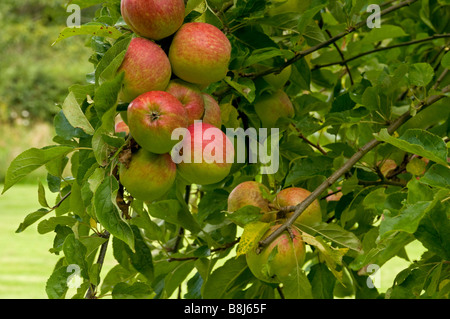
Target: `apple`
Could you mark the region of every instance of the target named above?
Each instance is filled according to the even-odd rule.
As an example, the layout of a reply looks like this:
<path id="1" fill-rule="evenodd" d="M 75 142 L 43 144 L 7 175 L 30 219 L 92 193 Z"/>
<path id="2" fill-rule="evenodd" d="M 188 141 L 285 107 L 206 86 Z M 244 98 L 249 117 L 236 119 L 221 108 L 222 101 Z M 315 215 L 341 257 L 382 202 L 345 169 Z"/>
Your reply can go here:
<path id="1" fill-rule="evenodd" d="M 132 154 L 130 162 L 126 165 L 121 163 L 119 170 L 119 179 L 121 183 L 125 188 L 134 198 L 150 202 L 158 199 L 167 193 L 174 183 L 176 176 L 176 165 L 173 163 L 169 154 L 155 154 L 147 151 L 141 148 L 136 153 Z"/>
<path id="2" fill-rule="evenodd" d="M 311 2 L 311 0 L 274 0 L 275 5 L 269 9 L 268 13 L 270 14 L 268 15 L 274 15 L 292 12 L 301 13 L 303 13 L 309 6 Z"/>
<path id="3" fill-rule="evenodd" d="M 269 84 L 276 89 L 282 89 L 290 78 L 292 71 L 292 67 L 293 66 L 289 65 L 288 66 L 284 68 L 281 72 L 277 74 L 273 73 L 263 76 L 263 79 Z"/>
<path id="4" fill-rule="evenodd" d="M 206 93 L 202 93 L 202 95 L 204 103 L 204 110 L 205 108 L 204 114 L 202 120 L 205 123 L 213 125 L 219 128 L 220 128 L 222 123 L 221 114 L 221 109 L 217 101 L 210 95 Z"/>
<path id="5" fill-rule="evenodd" d="M 155 40 L 159 40 L 168 37 L 177 31 L 184 21 L 185 11 L 185 7 L 184 0 L 121 0 L 121 13 L 124 20 L 134 33 L 143 37 Z"/>
<path id="6" fill-rule="evenodd" d="M 143 148 L 150 152 L 158 154 L 169 153 L 173 147 L 178 141 L 172 139 L 172 131 L 183 126 L 185 129 L 188 125 L 187 118 L 187 112 L 179 100 L 171 94 L 164 91 L 150 91 L 139 96 L 129 104 L 127 112 L 128 124 L 130 132 L 135 141 Z"/>
<path id="7" fill-rule="evenodd" d="M 130 43 L 122 63 L 117 72 L 125 72 L 123 86 L 119 97 L 122 102 L 129 103 L 141 94 L 151 91 L 165 90 L 170 80 L 172 72 L 170 62 L 165 52 L 158 45 L 151 41 L 143 38 L 133 38 Z"/>
<path id="8" fill-rule="evenodd" d="M 249 268 L 255 277 L 265 282 L 272 283 L 279 283 L 289 279 L 289 274 L 295 269 L 302 266 L 305 260 L 306 248 L 300 232 L 294 225 L 291 229 L 292 237 L 286 230 L 260 252 L 258 255 L 255 250 L 250 250 L 246 255 L 246 260 Z M 262 240 L 270 234 L 277 229 L 281 225 L 274 225 L 263 235 Z"/>
<path id="9" fill-rule="evenodd" d="M 222 31 L 216 27 L 210 24 L 201 22 L 190 22 L 183 25 L 176 33 L 169 49 L 169 59 L 172 65 L 173 73 L 181 79 L 191 83 L 205 85 L 222 80 L 226 76 L 231 56 L 231 45 L 228 39 Z"/>
<path id="10" fill-rule="evenodd" d="M 115 123 L 115 132 L 118 133 L 124 132 L 127 136 L 129 133 L 129 128 L 127 124 L 122 120 L 120 115 L 119 114 L 116 118 Z"/>
<path id="11" fill-rule="evenodd" d="M 266 214 L 271 211 L 269 206 L 270 202 L 267 198 L 264 197 L 264 192 L 266 195 L 270 195 L 270 191 L 265 185 L 255 181 L 246 181 L 237 185 L 230 193 L 228 199 L 228 212 L 232 213 L 243 207 L 250 205 L 260 208 L 261 214 L 264 214 L 261 220 L 265 222 L 269 222 L 274 220 L 275 214 Z"/>
<path id="12" fill-rule="evenodd" d="M 277 194 L 274 200 L 274 204 L 279 207 L 294 206 L 298 205 L 312 193 L 307 190 L 299 187 L 290 187 L 282 190 Z M 320 205 L 318 200 L 316 198 L 311 205 L 307 207 L 305 211 L 296 219 L 294 223 L 309 225 L 322 221 L 322 215 Z M 286 218 L 292 217 L 293 212 L 286 214 Z"/>
<path id="13" fill-rule="evenodd" d="M 182 104 L 186 108 L 188 119 L 188 125 L 193 124 L 195 120 L 200 120 L 203 116 L 205 110 L 204 105 L 204 100 L 201 92 L 198 87 L 191 83 L 190 83 L 177 79 L 170 81 L 165 91 L 176 97 Z"/>
<path id="14" fill-rule="evenodd" d="M 177 164 L 178 171 L 181 177 L 191 184 L 207 185 L 217 183 L 224 179 L 230 172 L 234 156 L 234 146 L 227 136 L 218 128 L 213 125 L 197 121 L 187 128 L 186 135 L 181 142 L 176 145 L 172 152 L 172 158 Z"/>
<path id="15" fill-rule="evenodd" d="M 261 121 L 262 127 L 269 128 L 274 128 L 278 119 L 282 117 L 286 117 L 293 118 L 295 114 L 294 108 L 292 103 L 288 95 L 282 90 L 276 90 L 274 93 L 267 91 L 265 92 L 257 98 L 254 104 L 255 110 L 257 114 Z"/>

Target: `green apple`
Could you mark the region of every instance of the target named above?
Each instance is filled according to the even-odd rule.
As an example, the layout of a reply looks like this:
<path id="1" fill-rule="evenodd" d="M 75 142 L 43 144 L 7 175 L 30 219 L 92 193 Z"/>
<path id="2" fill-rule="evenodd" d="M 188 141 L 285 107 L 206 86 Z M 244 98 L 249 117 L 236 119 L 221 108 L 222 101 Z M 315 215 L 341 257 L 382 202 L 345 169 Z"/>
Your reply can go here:
<path id="1" fill-rule="evenodd" d="M 311 194 L 308 190 L 298 187 L 290 187 L 282 190 L 277 194 L 274 200 L 274 204 L 279 207 L 294 206 L 299 204 Z M 321 208 L 318 200 L 316 198 L 311 205 L 307 207 L 297 219 L 293 222 L 305 225 L 312 225 L 322 221 L 322 217 Z M 286 218 L 292 217 L 293 212 L 286 214 Z"/>
<path id="2" fill-rule="evenodd" d="M 255 250 L 250 250 L 246 255 L 246 260 L 249 268 L 255 277 L 265 282 L 274 283 L 278 283 L 289 280 L 289 274 L 297 268 L 302 266 L 304 262 L 306 253 L 306 248 L 300 232 L 294 225 L 291 229 L 291 234 L 285 231 L 261 251 L 258 255 Z M 281 225 L 274 225 L 263 235 L 262 239 L 264 239 L 271 233 L 277 229 Z"/>
<path id="3" fill-rule="evenodd" d="M 181 79 L 191 83 L 205 85 L 222 80 L 226 76 L 231 56 L 231 45 L 228 39 L 222 31 L 216 27 L 210 24 L 201 22 L 190 22 L 183 25 L 177 32 L 174 37 L 169 50 L 169 59 L 172 65 L 173 73 Z"/>
<path id="4" fill-rule="evenodd" d="M 185 9 L 184 0 L 121 0 L 121 13 L 124 20 L 127 24 L 137 35 L 154 40 L 159 40 L 168 37 L 177 31 L 184 21 Z"/>
<path id="5" fill-rule="evenodd" d="M 119 97 L 122 102 L 129 103 L 140 95 L 150 91 L 165 90 L 170 80 L 172 72 L 169 60 L 165 52 L 158 45 L 151 41 L 143 38 L 133 38 L 131 41 L 122 63 L 117 72 L 125 72 L 122 90 Z"/>
<path id="6" fill-rule="evenodd" d="M 131 135 L 140 146 L 150 152 L 158 154 L 169 153 L 173 147 L 178 141 L 172 139 L 172 132 L 176 129 L 182 127 L 186 128 L 188 126 L 187 117 L 187 112 L 179 100 L 171 94 L 164 91 L 151 91 L 137 97 L 133 102 L 129 104 L 127 112 L 128 124 Z"/>
<path id="7" fill-rule="evenodd" d="M 119 172 L 119 178 L 121 183 L 130 194 L 132 196 L 137 199 L 150 202 L 158 199 L 167 193 L 174 183 L 176 176 L 176 165 L 173 163 L 169 154 L 162 154 L 160 155 L 151 153 L 141 148 L 137 152 L 133 154 L 129 163 L 120 165 Z"/>
<path id="8" fill-rule="evenodd" d="M 185 108 L 187 112 L 188 120 L 188 125 L 193 124 L 195 120 L 199 120 L 203 117 L 205 109 L 204 106 L 204 100 L 201 92 L 199 88 L 195 85 L 191 83 L 186 82 L 179 79 L 175 79 L 170 81 L 168 87 L 167 85 L 166 91 L 176 97 L 182 104 Z"/>
<path id="9" fill-rule="evenodd" d="M 268 91 L 265 92 L 260 96 L 256 99 L 254 106 L 257 114 L 261 121 L 262 127 L 267 128 L 272 128 L 276 127 L 276 123 L 278 119 L 282 117 L 286 117 L 293 118 L 295 114 L 294 108 L 292 103 L 288 95 L 282 90 L 278 90 L 272 93 Z"/>
<path id="10" fill-rule="evenodd" d="M 187 182 L 192 184 L 207 185 L 217 183 L 223 180 L 230 172 L 234 156 L 234 146 L 227 136 L 218 128 L 210 124 L 199 121 L 189 126 L 186 131 L 182 141 L 173 148 L 172 155 L 172 159 L 177 165 L 178 172 Z"/>

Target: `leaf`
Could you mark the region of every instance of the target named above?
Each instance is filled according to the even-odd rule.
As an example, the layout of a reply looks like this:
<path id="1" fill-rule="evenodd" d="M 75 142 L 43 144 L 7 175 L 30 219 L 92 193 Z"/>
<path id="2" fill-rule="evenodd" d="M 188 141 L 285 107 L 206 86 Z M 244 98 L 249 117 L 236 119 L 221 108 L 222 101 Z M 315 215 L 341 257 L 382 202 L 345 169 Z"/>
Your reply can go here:
<path id="1" fill-rule="evenodd" d="M 228 260 L 221 266 L 214 270 L 205 283 L 202 292 L 203 298 L 208 299 L 222 299 L 227 293 L 235 284 L 237 278 L 244 273 L 248 269 L 245 257 L 244 256 L 240 256 L 236 258 L 232 258 Z"/>
<path id="2" fill-rule="evenodd" d="M 98 117 L 100 118 L 111 109 L 115 109 L 117 105 L 118 101 L 118 96 L 120 91 L 122 87 L 122 83 L 124 78 L 124 72 L 122 72 L 112 79 L 101 84 L 97 89 L 95 93 L 94 100 L 94 106 L 97 112 Z"/>
<path id="3" fill-rule="evenodd" d="M 299 267 L 295 267 L 295 269 L 289 274 L 288 278 L 283 281 L 283 293 L 286 299 L 311 299 L 313 298 L 311 285 L 303 269 Z"/>
<path id="4" fill-rule="evenodd" d="M 401 27 L 394 25 L 382 24 L 381 28 L 374 28 L 361 40 L 361 44 L 366 43 L 374 43 L 387 39 L 395 38 L 400 37 L 407 36 L 407 35 Z"/>
<path id="5" fill-rule="evenodd" d="M 63 245 L 63 250 L 66 261 L 68 265 L 75 265 L 79 267 L 81 275 L 87 280 L 89 278 L 88 273 L 88 269 L 87 264 L 85 258 L 87 250 L 85 246 L 77 239 L 76 239 L 74 234 L 69 234 L 66 238 Z"/>
<path id="6" fill-rule="evenodd" d="M 179 262 L 173 270 L 166 274 L 164 281 L 164 288 L 166 292 L 167 296 L 171 296 L 175 290 L 179 287 L 191 272 L 194 268 L 195 265 L 193 260 L 187 260 L 189 261 Z"/>
<path id="7" fill-rule="evenodd" d="M 348 231 L 336 224 L 327 223 L 323 222 L 319 222 L 309 226 L 301 224 L 297 224 L 298 227 L 305 232 L 313 236 L 318 234 L 327 239 L 339 245 L 353 250 L 359 253 L 363 252 L 362 251 L 362 245 L 360 241 L 356 235 Z"/>
<path id="8" fill-rule="evenodd" d="M 434 71 L 430 64 L 426 63 L 416 63 L 412 65 L 411 64 L 409 71 L 408 78 L 411 85 L 414 85 L 422 87 L 422 86 L 426 86 L 430 83 L 434 76 Z"/>
<path id="9" fill-rule="evenodd" d="M 446 260 L 450 260 L 450 221 L 447 215 L 450 210 L 450 204 L 448 201 L 441 203 L 440 200 L 435 200 L 433 207 L 430 208 L 422 219 L 414 235 L 426 248 L 435 253 Z"/>
<path id="10" fill-rule="evenodd" d="M 49 232 L 54 231 L 57 225 L 63 225 L 71 227 L 75 225 L 77 221 L 74 217 L 70 216 L 59 216 L 57 217 L 52 217 L 46 220 L 41 221 L 37 227 L 39 235 L 40 234 L 45 234 Z"/>
<path id="11" fill-rule="evenodd" d="M 384 219 L 381 223 L 379 233 L 381 238 L 384 238 L 391 233 L 397 231 L 402 231 L 407 232 L 411 234 L 415 232 L 423 216 L 426 214 L 427 210 L 430 206 L 431 202 L 418 202 L 412 205 L 407 205 L 402 209 L 398 215 L 392 216 L 390 215 L 389 211 L 385 211 L 384 215 Z"/>
<path id="12" fill-rule="evenodd" d="M 187 209 L 180 204 L 177 200 L 166 200 L 157 202 L 148 205 L 148 210 L 150 215 L 156 218 L 162 219 L 174 224 L 181 226 L 189 230 L 195 234 L 199 233 L 202 229 Z"/>
<path id="13" fill-rule="evenodd" d="M 82 111 L 80 106 L 73 92 L 70 92 L 66 98 L 62 106 L 62 110 L 67 120 L 73 128 L 78 128 L 82 130 L 87 134 L 91 135 L 94 133 L 94 129 Z"/>
<path id="14" fill-rule="evenodd" d="M 330 171 L 333 166 L 333 159 L 323 156 L 319 156 L 315 157 L 301 158 L 295 161 L 289 172 L 286 178 L 285 185 L 293 185 L 310 178 L 316 176 L 330 176 Z"/>
<path id="15" fill-rule="evenodd" d="M 319 263 L 312 266 L 309 273 L 307 277 L 311 284 L 312 290 L 312 294 L 314 299 L 332 299 L 334 298 L 333 294 L 333 290 L 335 285 L 336 279 L 335 277 L 325 264 Z"/>
<path id="16" fill-rule="evenodd" d="M 4 187 L 2 193 L 4 193 L 15 184 L 21 180 L 30 173 L 56 158 L 65 156 L 73 150 L 73 147 L 63 146 L 50 146 L 41 149 L 33 148 L 26 150 L 16 157 L 11 163 L 6 174 Z"/>
<path id="17" fill-rule="evenodd" d="M 249 223 L 245 225 L 237 250 L 236 255 L 238 258 L 240 255 L 244 255 L 248 252 L 256 248 L 259 241 L 266 232 L 270 227 L 271 224 L 257 221 L 255 222 Z"/>
<path id="18" fill-rule="evenodd" d="M 398 138 L 394 138 L 388 134 L 387 129 L 382 129 L 378 134 L 374 134 L 375 138 L 380 141 L 386 142 L 404 151 L 422 156 L 445 166 L 447 166 L 447 148 L 445 142 L 439 137 L 427 131 L 419 129 L 410 129 L 404 132 L 402 136 Z"/>
<path id="19" fill-rule="evenodd" d="M 68 290 L 68 284 L 67 286 L 68 277 L 72 274 L 67 271 L 67 266 L 63 266 L 56 269 L 51 275 L 47 281 L 45 289 L 49 299 L 63 299 Z"/>
<path id="20" fill-rule="evenodd" d="M 108 49 L 98 64 L 95 71 L 95 82 L 96 86 L 101 85 L 103 82 L 112 80 L 116 77 L 118 69 L 119 69 L 122 63 L 132 38 L 131 36 L 127 36 L 122 39 L 117 40 L 112 47 Z"/>
<path id="21" fill-rule="evenodd" d="M 42 183 L 39 180 L 38 185 L 38 200 L 41 206 L 49 208 L 49 206 L 46 199 L 45 193 L 45 189 Z"/>
<path id="22" fill-rule="evenodd" d="M 227 214 L 227 217 L 236 224 L 244 228 L 247 224 L 255 222 L 261 219 L 262 215 L 261 213 L 261 209 L 258 207 L 250 205 L 248 205 L 241 208 L 234 212 L 230 213 Z"/>
<path id="23" fill-rule="evenodd" d="M 256 91 L 254 82 L 253 81 L 247 78 L 240 78 L 239 77 L 238 82 L 234 81 L 229 77 L 225 77 L 224 81 L 237 91 L 240 94 L 248 100 L 248 102 L 253 103 L 255 99 L 256 96 L 255 91 Z"/>
<path id="24" fill-rule="evenodd" d="M 24 220 L 19 226 L 15 232 L 17 233 L 21 233 L 22 232 L 28 227 L 50 212 L 51 211 L 44 208 L 42 208 L 37 211 L 27 215 Z"/>
<path id="25" fill-rule="evenodd" d="M 450 69 L 450 51 L 448 52 L 444 55 L 444 56 L 441 61 L 441 65 L 445 68 Z"/>
<path id="26" fill-rule="evenodd" d="M 424 176 L 420 179 L 420 183 L 426 184 L 433 187 L 443 188 L 450 189 L 450 169 L 444 166 L 437 164 L 433 164 L 426 172 Z"/>
<path id="27" fill-rule="evenodd" d="M 114 287 L 112 291 L 112 298 L 115 299 L 151 299 L 154 293 L 150 286 L 145 283 L 141 282 L 136 282 L 132 284 L 129 284 L 125 282 L 118 282 Z"/>
<path id="28" fill-rule="evenodd" d="M 90 35 L 95 36 L 106 37 L 114 39 L 117 39 L 122 36 L 121 32 L 115 28 L 110 26 L 106 26 L 102 24 L 86 24 L 79 27 L 67 27 L 61 31 L 58 37 L 52 45 L 54 45 L 59 42 L 69 37 L 79 35 Z"/>
<path id="29" fill-rule="evenodd" d="M 93 201 L 95 209 L 96 216 L 99 223 L 114 236 L 126 243 L 132 251 L 134 251 L 135 239 L 130 225 L 123 221 L 120 215 L 119 210 L 115 204 L 115 200 L 118 189 L 118 181 L 113 177 L 109 176 L 104 179 L 95 192 Z"/>

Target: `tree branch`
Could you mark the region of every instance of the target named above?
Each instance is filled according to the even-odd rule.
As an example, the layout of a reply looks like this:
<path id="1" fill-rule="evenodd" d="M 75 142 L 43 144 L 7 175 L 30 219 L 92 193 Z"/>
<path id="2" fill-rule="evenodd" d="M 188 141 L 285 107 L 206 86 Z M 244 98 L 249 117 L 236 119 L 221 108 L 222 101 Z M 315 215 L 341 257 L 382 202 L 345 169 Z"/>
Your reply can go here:
<path id="1" fill-rule="evenodd" d="M 354 83 L 352 75 L 348 66 L 346 62 L 345 61 L 345 57 L 343 53 L 339 47 L 336 43 L 333 43 L 333 45 L 337 51 L 340 56 L 342 60 L 343 65 L 344 64 L 350 79 L 351 85 L 355 84 Z M 325 32 L 329 35 L 330 39 L 332 36 L 331 32 L 329 30 L 325 30 Z"/>
<path id="2" fill-rule="evenodd" d="M 342 176 L 354 166 L 361 158 L 378 145 L 382 143 L 382 142 L 374 138 L 361 148 L 340 168 L 336 171 L 321 184 L 302 202 L 296 206 L 293 214 L 279 227 L 266 238 L 259 242 L 259 246 L 256 253 L 260 253 L 262 249 L 270 243 L 284 231 L 289 228 L 305 209 L 325 191 L 331 186 Z M 393 122 L 387 129 L 388 133 L 391 134 L 412 117 L 410 111 L 407 111 Z M 420 103 L 416 108 L 417 112 L 418 112 L 433 104 L 441 99 L 445 97 L 445 95 L 433 95 Z M 450 85 L 442 89 L 442 93 L 446 93 L 450 91 Z M 285 209 L 290 209 L 293 207 L 289 207 Z"/>
<path id="3" fill-rule="evenodd" d="M 313 69 L 313 70 L 322 68 L 335 65 L 346 65 L 347 67 L 347 63 L 367 55 L 378 52 L 395 48 L 400 47 L 412 45 L 433 40 L 441 38 L 446 38 L 450 37 L 450 34 L 438 34 L 422 39 L 414 40 L 393 45 L 384 47 L 378 48 L 368 51 L 362 53 L 347 59 L 343 59 L 342 61 L 331 62 L 326 64 L 318 65 L 316 65 Z"/>
<path id="4" fill-rule="evenodd" d="M 99 235 L 101 238 L 105 238 L 106 240 L 101 246 L 99 255 L 96 263 L 100 265 L 99 272 L 99 274 L 104 263 L 105 258 L 110 236 L 110 232 L 106 231 L 104 233 Z M 91 284 L 87 293 L 85 297 L 85 299 L 93 299 L 95 298 L 95 294 L 96 286 Z"/>
<path id="5" fill-rule="evenodd" d="M 303 51 L 296 52 L 294 57 L 288 60 L 283 66 L 271 68 L 257 73 L 244 74 L 243 77 L 249 77 L 253 79 L 266 75 L 273 73 L 278 73 L 288 66 L 296 62 L 302 58 L 332 44 L 336 42 L 340 39 L 366 25 L 366 21 L 364 20 L 353 26 L 349 27 L 347 30 L 329 39 L 318 44 Z M 403 7 L 408 6 L 417 1 L 418 0 L 407 0 L 387 8 L 380 12 L 380 17 L 395 11 Z"/>

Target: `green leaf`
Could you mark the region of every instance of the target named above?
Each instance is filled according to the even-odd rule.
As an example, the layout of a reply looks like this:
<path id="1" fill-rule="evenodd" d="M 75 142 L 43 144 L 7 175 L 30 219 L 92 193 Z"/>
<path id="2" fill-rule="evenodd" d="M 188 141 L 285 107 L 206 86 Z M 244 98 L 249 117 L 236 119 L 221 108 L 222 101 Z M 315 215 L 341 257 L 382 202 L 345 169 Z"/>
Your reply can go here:
<path id="1" fill-rule="evenodd" d="M 434 201 L 434 206 L 430 208 L 422 219 L 414 235 L 428 249 L 446 260 L 450 260 L 450 221 L 447 215 L 450 210 L 450 203 L 447 201 L 441 203 L 439 199 Z"/>
<path id="2" fill-rule="evenodd" d="M 450 189 L 450 169 L 447 167 L 438 164 L 434 164 L 427 170 L 424 176 L 420 179 L 420 183 L 426 184 L 433 187 L 443 188 Z"/>
<path id="3" fill-rule="evenodd" d="M 181 226 L 189 230 L 195 234 L 199 233 L 202 229 L 187 209 L 187 208 L 182 206 L 179 201 L 175 200 L 165 200 L 150 204 L 148 207 L 149 214 L 154 217 L 162 219 L 174 224 Z"/>
<path id="4" fill-rule="evenodd" d="M 187 261 L 179 262 L 174 269 L 165 275 L 164 282 L 164 288 L 167 296 L 171 296 L 175 290 L 179 287 L 191 272 L 194 268 L 195 265 L 193 260 L 189 260 Z"/>
<path id="5" fill-rule="evenodd" d="M 241 275 L 248 269 L 246 260 L 244 255 L 237 258 L 232 258 L 228 260 L 221 266 L 214 270 L 205 283 L 202 292 L 203 298 L 208 299 L 222 299 L 227 293 L 236 283 L 236 279 Z"/>
<path id="6" fill-rule="evenodd" d="M 46 199 L 45 193 L 45 189 L 42 183 L 39 180 L 38 185 L 38 200 L 41 206 L 49 208 L 49 205 Z"/>
<path id="7" fill-rule="evenodd" d="M 412 65 L 411 64 L 409 71 L 408 78 L 411 85 L 414 85 L 422 87 L 422 86 L 426 86 L 430 83 L 434 76 L 434 71 L 431 65 L 427 63 L 416 63 Z"/>
<path id="8" fill-rule="evenodd" d="M 63 299 L 68 291 L 68 284 L 67 286 L 68 277 L 72 274 L 67 271 L 67 266 L 63 266 L 56 269 L 51 275 L 47 281 L 45 289 L 49 299 Z"/>
<path id="9" fill-rule="evenodd" d="M 118 96 L 120 91 L 122 87 L 122 83 L 124 78 L 124 72 L 122 72 L 112 79 L 101 84 L 97 89 L 95 93 L 94 100 L 94 106 L 97 112 L 98 117 L 102 119 L 103 113 L 104 114 L 110 110 L 116 108 L 118 101 Z"/>
<path id="10" fill-rule="evenodd" d="M 237 91 L 240 94 L 248 100 L 248 102 L 253 103 L 255 99 L 256 95 L 255 93 L 256 89 L 255 90 L 255 85 L 251 79 L 245 78 L 239 78 L 237 82 L 230 79 L 232 78 L 228 77 L 227 76 L 224 80 L 224 81 Z"/>
<path id="11" fill-rule="evenodd" d="M 97 86 L 102 84 L 103 82 L 112 80 L 117 76 L 117 71 L 120 67 L 133 37 L 129 36 L 122 39 L 117 40 L 114 44 L 104 55 L 98 64 L 95 71 L 95 82 Z"/>
<path id="12" fill-rule="evenodd" d="M 48 214 L 51 211 L 44 208 L 42 208 L 37 211 L 27 215 L 24 220 L 19 226 L 15 232 L 17 233 L 21 233 L 22 232 L 28 227 L 40 219 L 44 216 Z"/>
<path id="13" fill-rule="evenodd" d="M 286 178 L 285 185 L 294 185 L 302 181 L 310 178 L 316 176 L 326 176 L 330 175 L 331 168 L 333 167 L 333 159 L 323 156 L 313 157 L 303 158 L 296 160 L 290 170 Z"/>
<path id="14" fill-rule="evenodd" d="M 241 208 L 234 212 L 227 214 L 228 219 L 229 219 L 238 225 L 242 227 L 249 223 L 255 222 L 261 219 L 262 215 L 261 212 L 261 208 L 249 205 Z"/>
<path id="15" fill-rule="evenodd" d="M 6 173 L 4 189 L 3 188 L 2 194 L 4 193 L 15 184 L 21 180 L 30 173 L 56 158 L 65 156 L 73 150 L 73 147 L 63 146 L 51 146 L 40 149 L 32 148 L 23 152 L 12 161 Z"/>
<path id="16" fill-rule="evenodd" d="M 335 285 L 336 279 L 335 277 L 325 264 L 319 263 L 312 266 L 310 271 L 307 276 L 312 288 L 312 295 L 314 299 L 332 299 L 334 298 L 333 294 L 333 290 Z"/>
<path id="17" fill-rule="evenodd" d="M 109 176 L 104 179 L 95 192 L 93 201 L 95 209 L 95 213 L 99 223 L 114 236 L 126 243 L 130 247 L 132 251 L 134 251 L 135 239 L 130 225 L 123 220 L 120 215 L 119 210 L 115 204 L 115 200 L 118 189 L 118 181 L 113 177 Z"/>
<path id="18" fill-rule="evenodd" d="M 361 40 L 361 44 L 366 43 L 374 43 L 387 39 L 395 38 L 400 37 L 407 36 L 407 35 L 401 27 L 394 25 L 385 24 L 383 23 L 380 28 L 374 28 Z"/>
<path id="19" fill-rule="evenodd" d="M 313 236 L 318 234 L 331 241 L 341 246 L 346 247 L 360 253 L 362 250 L 362 245 L 359 239 L 351 232 L 344 229 L 338 225 L 324 222 L 320 222 L 309 226 L 307 225 L 302 225 L 296 224 L 300 229 Z"/>
<path id="20" fill-rule="evenodd" d="M 110 26 L 106 26 L 102 24 L 86 24 L 79 27 L 67 27 L 61 31 L 58 37 L 53 44 L 54 45 L 59 42 L 69 37 L 79 35 L 90 35 L 95 36 L 106 37 L 114 39 L 118 39 L 122 36 L 121 32 L 115 28 Z"/>
<path id="21" fill-rule="evenodd" d="M 447 148 L 445 142 L 439 137 L 427 131 L 418 129 L 408 129 L 400 138 L 395 138 L 389 135 L 386 129 L 382 129 L 375 137 L 377 140 L 386 142 L 404 151 L 419 155 L 443 165 L 447 166 Z"/>
<path id="22" fill-rule="evenodd" d="M 88 280 L 88 269 L 87 264 L 85 258 L 87 250 L 85 246 L 77 239 L 76 239 L 74 234 L 69 234 L 66 238 L 63 245 L 63 250 L 67 264 L 71 265 L 75 265 L 79 267 L 81 275 Z"/>
<path id="23" fill-rule="evenodd" d="M 73 128 L 78 128 L 82 130 L 87 134 L 91 135 L 94 133 L 94 129 L 86 117 L 81 108 L 73 92 L 70 92 L 66 98 L 63 104 L 62 109 L 65 116 L 67 120 Z"/>
<path id="24" fill-rule="evenodd" d="M 312 291 L 312 287 L 303 269 L 296 267 L 289 275 L 288 279 L 282 282 L 283 284 L 283 293 L 286 299 L 312 299 L 313 297 Z"/>
<path id="25" fill-rule="evenodd" d="M 203 2 L 205 1 L 203 0 L 188 0 L 186 4 L 185 11 L 185 16 L 186 16 Z"/>
<path id="26" fill-rule="evenodd" d="M 57 217 L 52 217 L 46 220 L 41 221 L 38 226 L 38 233 L 41 234 L 45 234 L 55 230 L 56 226 L 59 225 L 63 225 L 71 227 L 75 225 L 77 221 L 74 217 L 70 216 L 59 216 Z"/>
<path id="27" fill-rule="evenodd" d="M 120 282 L 115 285 L 112 291 L 112 299 L 150 299 L 153 297 L 154 293 L 150 286 L 145 283 L 141 282 L 136 282 L 132 284 L 129 284 L 125 282 Z"/>
<path id="28" fill-rule="evenodd" d="M 441 61 L 441 65 L 445 68 L 450 69 L 450 52 L 447 52 L 444 56 Z"/>
<path id="29" fill-rule="evenodd" d="M 415 232 L 422 218 L 426 213 L 430 206 L 431 202 L 418 202 L 412 205 L 407 205 L 400 211 L 398 215 L 391 216 L 390 211 L 385 211 L 384 216 L 384 220 L 381 222 L 380 227 L 379 234 L 381 238 L 385 238 L 391 233 L 397 231 L 401 231 L 413 234 Z"/>

